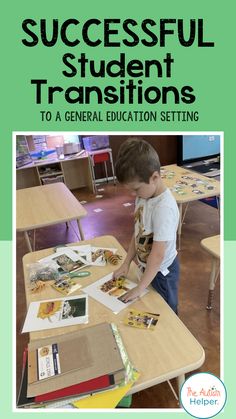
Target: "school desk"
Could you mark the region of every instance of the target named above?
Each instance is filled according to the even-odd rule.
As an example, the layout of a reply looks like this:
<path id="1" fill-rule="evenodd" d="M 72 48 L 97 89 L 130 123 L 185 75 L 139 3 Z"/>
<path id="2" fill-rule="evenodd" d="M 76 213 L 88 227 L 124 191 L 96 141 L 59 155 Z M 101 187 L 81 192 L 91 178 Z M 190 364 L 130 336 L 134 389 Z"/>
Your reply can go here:
<path id="1" fill-rule="evenodd" d="M 31 162 L 21 167 L 17 168 L 16 173 L 16 188 L 21 189 L 40 185 L 44 184 L 45 178 L 49 180 L 60 175 L 64 180 L 65 185 L 71 190 L 84 187 L 88 187 L 92 191 L 94 190 L 90 155 L 86 150 L 80 152 L 76 154 L 66 155 L 63 159 L 59 159 L 56 153 L 50 154 L 47 158 Z"/>
<path id="2" fill-rule="evenodd" d="M 217 236 L 212 236 L 204 239 L 201 241 L 201 245 L 212 257 L 212 266 L 209 281 L 209 289 L 208 298 L 207 309 L 212 309 L 212 305 L 214 293 L 215 286 L 219 273 L 220 265 L 219 267 L 220 251 L 220 235 L 215 235 Z"/>
<path id="3" fill-rule="evenodd" d="M 31 230 L 56 224 L 65 222 L 67 223 L 72 220 L 77 220 L 79 230 L 82 241 L 84 238 L 83 232 L 80 223 L 80 219 L 88 213 L 70 191 L 64 183 L 57 183 L 18 190 L 16 192 L 16 232 L 24 232 L 25 237 L 29 251 L 31 252 L 32 248 L 28 233 Z"/>
<path id="4" fill-rule="evenodd" d="M 180 215 L 180 219 L 178 229 L 178 237 L 179 249 L 180 247 L 182 226 L 187 209 L 189 203 L 195 201 L 211 197 L 216 197 L 218 206 L 219 205 L 218 198 L 220 194 L 220 182 L 215 179 L 207 177 L 191 170 L 187 170 L 174 164 L 161 167 L 161 175 L 165 184 L 172 192 L 175 198 L 179 208 Z M 186 204 L 185 211 L 183 214 L 183 205 Z"/>
<path id="5" fill-rule="evenodd" d="M 205 357 L 203 348 L 187 328 L 157 292 L 151 289 L 144 297 L 138 299 L 128 307 L 116 314 L 97 301 L 89 297 L 89 323 L 85 325 L 80 325 L 30 333 L 31 340 L 70 332 L 102 322 L 115 322 L 120 332 L 129 357 L 134 366 L 140 372 L 140 377 L 131 389 L 128 394 L 132 394 L 176 377 L 180 388 L 185 378 L 185 374 L 198 368 L 203 364 Z M 27 254 L 23 258 L 24 275 L 27 305 L 32 301 L 63 297 L 60 293 L 49 286 L 44 290 L 34 294 L 29 290 L 27 265 L 52 253 L 54 249 L 46 249 Z M 123 324 L 123 320 L 131 307 L 138 310 L 161 314 L 155 330 L 140 330 Z M 90 276 L 78 279 L 82 286 L 86 286 L 113 271 L 120 265 L 115 266 L 108 263 L 105 267 L 85 267 L 91 272 Z M 126 253 L 116 239 L 111 236 L 101 236 L 78 244 L 89 244 L 100 247 L 110 247 L 118 249 L 117 253 L 124 259 Z M 128 277 L 132 281 L 137 282 L 137 266 L 132 262 Z M 81 288 L 75 294 L 82 293 Z"/>

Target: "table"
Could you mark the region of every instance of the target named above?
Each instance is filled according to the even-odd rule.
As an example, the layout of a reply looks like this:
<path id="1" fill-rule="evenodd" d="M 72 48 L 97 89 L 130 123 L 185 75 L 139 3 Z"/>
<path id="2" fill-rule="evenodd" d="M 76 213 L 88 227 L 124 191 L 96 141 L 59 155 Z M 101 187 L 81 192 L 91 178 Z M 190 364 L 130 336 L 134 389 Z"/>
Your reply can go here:
<path id="1" fill-rule="evenodd" d="M 211 272 L 209 280 L 209 289 L 207 307 L 205 307 L 209 310 L 212 309 L 212 305 L 214 293 L 215 286 L 219 273 L 220 265 L 219 267 L 220 253 L 220 235 L 215 235 L 217 236 L 212 236 L 204 239 L 201 241 L 201 245 L 212 257 L 212 265 Z"/>
<path id="2" fill-rule="evenodd" d="M 178 239 L 179 247 L 180 249 L 181 235 L 182 225 L 184 220 L 188 205 L 190 202 L 211 197 L 215 197 L 218 198 L 220 194 L 220 183 L 219 181 L 205 176 L 191 170 L 187 170 L 184 168 L 173 164 L 171 165 L 163 166 L 161 169 L 161 175 L 166 185 L 172 192 L 175 198 L 179 208 L 180 214 L 180 219 L 178 229 Z M 183 204 L 187 204 L 184 214 L 183 211 Z M 219 203 L 218 206 L 219 209 Z"/>
<path id="3" fill-rule="evenodd" d="M 155 331 L 141 330 L 129 327 L 123 324 L 123 320 L 127 314 L 128 308 L 123 310 L 117 315 L 100 303 L 94 300 L 89 297 L 89 324 L 35 332 L 30 333 L 31 340 L 70 332 L 102 322 L 113 322 L 117 325 L 131 361 L 140 373 L 140 377 L 131 389 L 128 394 L 132 394 L 173 378 L 177 377 L 179 388 L 180 388 L 185 378 L 185 373 L 192 371 L 200 367 L 203 363 L 205 358 L 204 351 L 202 347 L 182 322 L 157 292 L 150 288 L 150 291 L 143 297 L 135 301 L 130 307 L 143 311 L 147 311 L 161 314 Z M 27 306 L 32 301 L 37 301 L 52 298 L 60 298 L 62 295 L 50 287 L 36 295 L 30 292 L 27 278 L 28 272 L 27 265 L 33 263 L 39 259 L 52 253 L 53 249 L 46 249 L 27 254 L 23 257 L 24 277 L 25 283 Z M 123 256 L 123 261 L 126 253 L 116 239 L 111 236 L 102 236 L 97 238 L 85 241 L 79 244 L 91 244 L 95 246 L 118 248 L 118 254 Z M 113 271 L 115 266 L 108 264 L 104 267 L 91 267 L 85 269 L 91 272 L 91 276 L 79 279 L 81 285 L 86 286 Z M 137 282 L 137 267 L 133 262 L 128 277 L 133 281 Z M 82 293 L 81 288 L 77 293 Z"/>
<path id="4" fill-rule="evenodd" d="M 86 216 L 87 212 L 84 208 L 70 191 L 64 183 L 55 183 L 52 184 L 17 190 L 16 193 L 16 228 L 17 232 L 24 232 L 25 237 L 29 251 L 31 252 L 32 248 L 29 237 L 28 231 L 47 226 L 65 222 L 67 223 L 72 220 L 77 220 L 79 230 L 82 241 L 84 238 L 83 232 L 80 223 L 80 219 L 85 216 Z"/>

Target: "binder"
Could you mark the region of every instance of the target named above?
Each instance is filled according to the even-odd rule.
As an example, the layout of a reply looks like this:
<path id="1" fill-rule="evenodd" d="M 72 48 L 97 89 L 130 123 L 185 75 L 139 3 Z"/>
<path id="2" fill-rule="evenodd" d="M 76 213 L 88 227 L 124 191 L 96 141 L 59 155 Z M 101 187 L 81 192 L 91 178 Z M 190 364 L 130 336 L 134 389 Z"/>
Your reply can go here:
<path id="1" fill-rule="evenodd" d="M 39 407 L 46 404 L 53 401 L 65 399 L 75 396 L 80 396 L 92 393 L 97 391 L 110 389 L 114 387 L 115 383 L 113 375 L 104 375 L 85 382 L 64 388 L 34 397 L 27 397 L 28 376 L 27 372 L 28 366 L 28 361 L 27 350 L 24 354 L 25 361 L 23 364 L 22 373 L 22 377 L 18 396 L 16 404 L 17 408 L 22 408 L 29 407 L 34 408 Z"/>
<path id="2" fill-rule="evenodd" d="M 127 393 L 133 385 L 136 380 L 138 379 L 140 374 L 135 371 L 133 379 L 126 384 L 120 387 L 108 390 L 104 392 L 91 394 L 86 397 L 72 403 L 76 408 L 87 409 L 102 409 L 115 408 L 123 397 L 125 397 Z"/>
<path id="3" fill-rule="evenodd" d="M 112 375 L 106 375 L 78 384 L 71 386 L 52 392 L 29 398 L 27 396 L 28 376 L 27 372 L 28 364 L 27 350 L 24 354 L 25 359 L 25 363 L 23 363 L 22 378 L 19 392 L 16 405 L 18 408 L 29 407 L 33 408 L 38 407 L 45 403 L 63 399 L 72 397 L 73 396 L 79 396 L 102 390 L 110 389 L 114 387 L 115 383 L 114 376 Z"/>

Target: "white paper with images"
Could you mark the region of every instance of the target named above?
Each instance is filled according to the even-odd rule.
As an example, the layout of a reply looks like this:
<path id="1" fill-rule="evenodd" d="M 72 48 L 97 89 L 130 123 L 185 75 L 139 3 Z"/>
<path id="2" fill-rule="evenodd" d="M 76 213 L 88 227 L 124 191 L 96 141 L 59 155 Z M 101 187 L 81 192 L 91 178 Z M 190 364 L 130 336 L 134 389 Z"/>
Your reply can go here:
<path id="1" fill-rule="evenodd" d="M 71 250 L 76 253 L 79 257 L 83 259 L 88 263 L 92 262 L 91 261 L 91 245 L 83 245 L 79 246 L 67 246 L 58 248 L 58 250 L 57 251 L 62 249 L 63 250 L 67 249 Z"/>
<path id="2" fill-rule="evenodd" d="M 65 247 L 61 248 L 58 248 L 57 251 L 50 255 L 44 258 L 39 260 L 39 262 L 43 262 L 45 263 L 49 262 L 57 269 L 61 271 L 68 272 L 73 272 L 83 268 L 86 266 L 88 266 L 88 262 L 77 254 L 77 253 L 69 248 Z"/>
<path id="3" fill-rule="evenodd" d="M 116 314 L 120 312 L 120 311 L 128 306 L 134 302 L 132 301 L 125 303 L 119 299 L 120 297 L 130 290 L 134 288 L 137 284 L 125 278 L 125 280 L 119 283 L 119 280 L 113 279 L 113 274 L 111 273 L 97 281 L 87 287 L 83 288 L 82 291 L 86 293 L 90 296 L 104 305 L 114 312 Z M 141 296 L 145 295 L 149 291 L 145 289 Z"/>
<path id="4" fill-rule="evenodd" d="M 78 295 L 80 296 L 75 296 L 39 301 L 30 303 L 22 331 L 22 333 L 68 326 L 85 323 L 88 323 L 88 295 Z"/>
<path id="5" fill-rule="evenodd" d="M 56 260 L 57 257 L 65 255 L 73 261 L 76 262 L 78 255 L 72 250 L 66 247 L 60 248 L 62 247 L 58 248 L 57 248 L 56 252 L 55 252 L 52 254 L 39 260 L 39 262 L 52 262 L 58 269 L 58 264 Z"/>

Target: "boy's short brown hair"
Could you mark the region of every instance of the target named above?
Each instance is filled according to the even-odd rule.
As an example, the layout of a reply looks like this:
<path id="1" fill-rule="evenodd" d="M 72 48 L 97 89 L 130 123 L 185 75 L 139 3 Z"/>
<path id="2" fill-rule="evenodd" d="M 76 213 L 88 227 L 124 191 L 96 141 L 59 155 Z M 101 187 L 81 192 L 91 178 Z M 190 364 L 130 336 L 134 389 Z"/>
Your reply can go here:
<path id="1" fill-rule="evenodd" d="M 125 141 L 121 146 L 119 150 L 115 166 L 116 172 L 116 177 L 120 183 L 127 183 L 136 180 L 146 183 L 149 183 L 149 179 L 156 170 L 160 174 L 160 163 L 158 154 L 155 150 L 148 142 L 141 138 L 136 138 L 132 137 Z"/>

